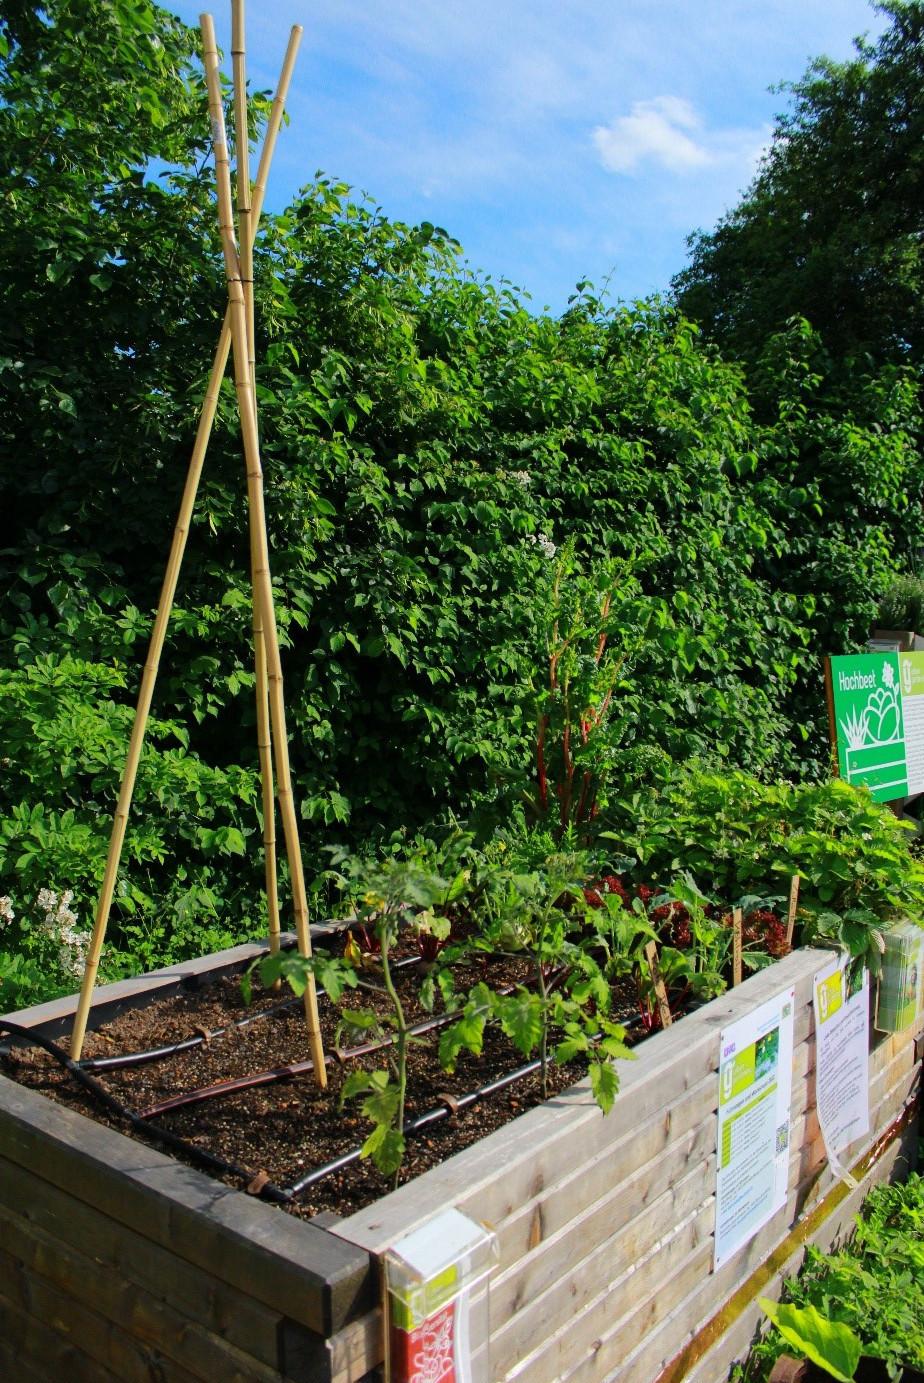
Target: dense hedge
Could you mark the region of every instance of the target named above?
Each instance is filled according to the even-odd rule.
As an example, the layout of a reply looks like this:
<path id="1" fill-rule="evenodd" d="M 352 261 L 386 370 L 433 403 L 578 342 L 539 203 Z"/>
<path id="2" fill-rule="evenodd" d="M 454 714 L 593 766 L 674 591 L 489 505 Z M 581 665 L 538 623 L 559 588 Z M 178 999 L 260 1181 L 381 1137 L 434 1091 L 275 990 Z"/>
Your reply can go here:
<path id="1" fill-rule="evenodd" d="M 565 608 L 591 673 L 602 619 L 613 689 L 602 763 L 615 795 L 662 763 L 697 756 L 769 776 L 816 776 L 827 767 L 819 657 L 863 639 L 876 601 L 922 521 L 915 382 L 894 364 L 842 388 L 809 326 L 798 322 L 768 342 L 751 384 L 664 303 L 607 307 L 584 285 L 560 320 L 532 314 L 510 291 L 473 277 L 445 231 L 397 224 L 323 177 L 267 223 L 259 250 L 258 386 L 267 498 L 297 785 L 310 861 L 335 837 L 356 840 L 455 811 L 487 822 L 530 784 L 556 620 Z M 132 703 L 224 297 L 206 152 L 207 122 L 192 33 L 143 0 L 17 1 L 1 23 L 9 54 L 0 61 L 1 186 L 12 212 L 0 248 L 0 301 L 13 338 L 0 367 L 0 504 L 6 519 L 0 566 L 0 880 L 22 909 L 39 888 L 72 889 L 86 918 L 101 867 Z M 236 932 L 260 915 L 245 494 L 232 387 L 226 383 L 163 667 L 117 904 L 125 942 L 137 956 L 146 936 L 203 924 Z"/>

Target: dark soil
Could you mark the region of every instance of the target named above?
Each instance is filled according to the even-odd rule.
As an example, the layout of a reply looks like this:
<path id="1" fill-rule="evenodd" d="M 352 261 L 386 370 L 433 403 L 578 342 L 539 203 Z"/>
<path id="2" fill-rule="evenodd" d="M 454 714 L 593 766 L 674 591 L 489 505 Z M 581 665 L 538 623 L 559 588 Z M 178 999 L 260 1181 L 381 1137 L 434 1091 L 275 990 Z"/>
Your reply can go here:
<path id="1" fill-rule="evenodd" d="M 245 1008 L 238 979 L 222 979 L 195 993 L 183 994 L 130 1010 L 88 1035 L 83 1056 L 96 1058 L 151 1048 L 227 1027 L 195 1048 L 142 1066 L 97 1074 L 108 1091 L 136 1114 L 179 1093 L 308 1059 L 304 1012 L 300 1001 L 286 1003 L 288 992 L 256 989 L 250 1008 Z M 282 1187 L 362 1144 L 372 1128 L 352 1102 L 339 1111 L 339 1093 L 347 1074 L 360 1064 L 370 1071 L 385 1064 L 384 1052 L 345 1063 L 329 1062 L 327 1091 L 320 1091 L 311 1073 L 228 1094 L 157 1116 L 156 1122 L 180 1137 L 247 1170 L 246 1183 L 259 1175 Z M 410 1137 L 399 1181 L 409 1181 L 542 1101 L 538 1071 Z M 454 1076 L 441 1070 L 437 1057 L 438 1031 L 410 1049 L 407 1120 L 443 1104 L 443 1095 L 460 1096 L 526 1064 L 527 1060 L 498 1031 L 487 1029 L 483 1055 L 461 1054 Z M 0 1061 L 9 1077 L 131 1136 L 139 1136 L 127 1121 L 106 1110 L 44 1051 L 14 1046 Z M 329 1209 L 346 1216 L 382 1196 L 393 1184 L 364 1159 L 327 1176 L 285 1207 L 304 1219 Z M 454 971 L 460 993 L 488 974 L 494 988 L 529 978 L 523 960 L 487 958 Z M 410 1021 L 427 1019 L 417 997 L 420 977 L 416 966 L 400 970 L 399 990 Z M 338 1009 L 322 996 L 320 1006 L 325 1051 L 360 1041 L 338 1034 Z M 583 1076 L 583 1065 L 549 1066 L 550 1097 Z M 371 990 L 347 991 L 341 1004 L 381 1008 L 380 996 Z M 633 1010 L 627 993 L 618 1006 L 627 1018 Z M 226 1026 L 253 1014 L 261 1015 L 244 1027 Z"/>

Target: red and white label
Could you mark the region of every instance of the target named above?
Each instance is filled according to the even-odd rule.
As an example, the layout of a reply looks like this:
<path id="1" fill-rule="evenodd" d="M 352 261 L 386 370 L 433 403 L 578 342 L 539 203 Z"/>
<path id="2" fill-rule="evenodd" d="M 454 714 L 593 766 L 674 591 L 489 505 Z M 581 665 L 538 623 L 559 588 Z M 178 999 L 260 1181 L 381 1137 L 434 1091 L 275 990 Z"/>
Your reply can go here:
<path id="1" fill-rule="evenodd" d="M 457 1300 L 439 1311 L 410 1331 L 405 1331 L 393 1324 L 391 1330 L 391 1375 L 393 1383 L 463 1383 L 456 1367 L 456 1309 L 459 1304 Z"/>

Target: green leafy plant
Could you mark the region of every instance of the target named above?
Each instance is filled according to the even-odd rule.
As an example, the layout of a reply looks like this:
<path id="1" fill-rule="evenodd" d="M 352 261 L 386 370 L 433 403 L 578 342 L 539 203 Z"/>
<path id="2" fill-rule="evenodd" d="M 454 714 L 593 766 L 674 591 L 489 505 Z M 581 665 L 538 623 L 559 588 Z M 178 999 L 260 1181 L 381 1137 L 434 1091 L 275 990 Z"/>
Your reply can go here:
<path id="1" fill-rule="evenodd" d="M 793 1347 L 837 1377 L 852 1377 L 858 1355 L 881 1359 L 890 1378 L 899 1379 L 905 1366 L 921 1370 L 924 1362 L 924 1178 L 913 1172 L 905 1182 L 875 1187 L 867 1197 L 851 1238 L 836 1251 L 825 1254 L 810 1244 L 801 1273 L 784 1285 L 788 1303 L 777 1307 L 761 1302 L 776 1328 L 754 1346 L 743 1376 L 747 1378 L 765 1378 L 779 1354 Z"/>
<path id="2" fill-rule="evenodd" d="M 888 587 L 880 601 L 878 612 L 880 627 L 895 630 L 924 631 L 924 580 L 915 575 L 908 574 L 899 577 Z"/>
<path id="3" fill-rule="evenodd" d="M 849 1327 L 838 1322 L 828 1320 L 818 1312 L 814 1306 L 797 1307 L 789 1304 L 778 1304 L 767 1298 L 759 1298 L 759 1304 L 785 1340 L 801 1356 L 816 1364 L 841 1383 L 849 1383 L 854 1377 L 861 1351 L 860 1341 Z"/>
<path id="4" fill-rule="evenodd" d="M 362 1147 L 362 1157 L 371 1157 L 379 1172 L 397 1177 L 405 1153 L 405 1113 L 409 1046 L 425 1041 L 414 1036 L 391 968 L 397 941 L 424 937 L 445 942 L 452 927 L 447 912 L 466 892 L 471 871 L 461 867 L 448 879 L 436 871 L 436 863 L 458 863 L 467 848 L 468 838 L 454 831 L 441 848 L 418 840 L 416 849 L 375 861 L 332 848 L 332 866 L 327 875 L 345 895 L 354 927 L 376 937 L 374 959 L 361 984 L 377 991 L 387 1004 L 382 1008 L 341 1006 L 340 1031 L 390 1037 L 384 1051 L 385 1066 L 371 1071 L 357 1067 L 346 1078 L 340 1092 L 341 1103 L 360 1097 L 362 1114 L 374 1125 Z M 361 955 L 355 944 L 348 947 L 346 961 L 321 954 L 309 958 L 290 953 L 263 958 L 258 968 L 265 984 L 283 977 L 296 993 L 303 993 L 309 973 L 315 975 L 335 1004 L 348 986 L 355 990 L 359 982 L 354 965 Z M 433 980 L 429 976 L 425 981 L 432 999 Z"/>
<path id="5" fill-rule="evenodd" d="M 645 603 L 631 561 L 599 563 L 590 578 L 579 570 L 572 541 L 558 555 L 551 587 L 547 631 L 547 683 L 537 694 L 536 780 L 534 794 L 526 799 L 539 821 L 552 814 L 559 838 L 570 828 L 582 832 L 597 815 L 611 775 L 614 758 L 638 710 L 637 693 L 627 675 L 633 655 L 639 651 L 656 602 Z"/>
<path id="6" fill-rule="evenodd" d="M 743 893 L 772 895 L 792 874 L 800 875 L 799 919 L 802 940 L 845 948 L 857 964 L 865 963 L 877 974 L 881 949 L 880 928 L 890 920 L 924 913 L 924 866 L 910 848 L 911 828 L 864 791 L 837 780 L 824 784 L 765 784 L 740 772 L 716 773 L 694 767 L 682 770 L 663 788 L 636 793 L 628 803 L 611 808 L 610 817 L 622 827 L 601 832 L 602 839 L 612 840 L 631 865 L 631 873 L 668 877 L 684 871 L 707 896 L 734 899 Z"/>
<path id="7" fill-rule="evenodd" d="M 633 1056 L 625 1041 L 625 1027 L 610 1020 L 611 992 L 605 973 L 591 951 L 593 933 L 584 927 L 586 856 L 559 853 L 546 859 L 543 869 L 524 874 L 498 870 L 486 892 L 481 932 L 473 944 L 476 949 L 525 955 L 529 960 L 533 984 L 517 984 L 511 994 L 500 994 L 481 983 L 471 993 L 459 1021 L 443 1033 L 440 1044 L 441 1060 L 451 1069 L 462 1048 L 480 1053 L 485 1021 L 494 1020 L 518 1050 L 528 1058 L 538 1051 L 542 1097 L 548 1095 L 548 1075 L 553 1036 L 558 1036 L 553 1055 L 558 1062 L 568 1062 L 580 1056 L 587 1060 L 594 1097 L 605 1113 L 610 1111 L 618 1089 L 618 1076 L 612 1062 Z"/>

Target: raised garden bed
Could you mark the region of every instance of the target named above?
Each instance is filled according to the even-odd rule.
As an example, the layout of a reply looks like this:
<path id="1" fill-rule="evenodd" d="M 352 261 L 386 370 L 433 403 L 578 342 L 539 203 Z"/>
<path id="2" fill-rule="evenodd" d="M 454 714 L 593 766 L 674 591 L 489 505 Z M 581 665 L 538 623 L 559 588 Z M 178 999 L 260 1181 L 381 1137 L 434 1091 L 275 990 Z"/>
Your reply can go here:
<path id="1" fill-rule="evenodd" d="M 35 1092 L 0 1079 L 3 1250 L 0 1254 L 0 1365 L 26 1383 L 55 1371 L 71 1379 L 285 1379 L 354 1383 L 375 1372 L 383 1353 L 375 1267 L 380 1250 L 448 1204 L 496 1227 L 502 1256 L 492 1282 L 492 1377 L 523 1383 L 614 1379 L 647 1383 L 659 1377 L 720 1380 L 732 1358 L 743 1356 L 760 1312 L 755 1303 L 798 1258 L 805 1237 L 825 1243 L 848 1222 L 863 1190 L 912 1155 L 919 1068 L 914 1031 L 877 1043 L 871 1065 L 872 1135 L 846 1156 L 853 1165 L 881 1145 L 858 1169 L 859 1191 L 832 1188 L 814 1112 L 811 978 L 824 956 L 801 950 L 647 1041 L 621 1070 L 623 1088 L 612 1113 L 604 1119 L 582 1081 L 375 1202 L 340 1220 L 303 1223 Z M 790 985 L 797 995 L 789 1198 L 786 1207 L 718 1273 L 711 1273 L 719 1029 Z M 108 1024 L 125 1005 L 245 964 L 256 948 L 238 951 L 100 992 L 93 1025 Z M 54 1036 L 66 1031 L 73 1000 L 18 1014 L 18 1022 Z"/>

